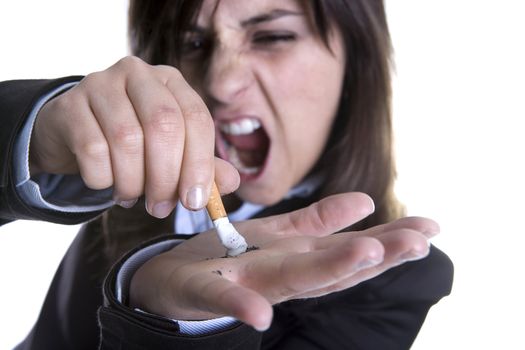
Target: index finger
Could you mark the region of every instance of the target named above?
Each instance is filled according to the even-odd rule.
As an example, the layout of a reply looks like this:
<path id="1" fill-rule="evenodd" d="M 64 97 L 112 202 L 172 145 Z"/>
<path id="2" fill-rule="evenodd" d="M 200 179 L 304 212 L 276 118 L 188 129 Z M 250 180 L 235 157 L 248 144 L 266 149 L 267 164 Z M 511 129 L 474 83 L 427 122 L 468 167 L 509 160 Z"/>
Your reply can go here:
<path id="1" fill-rule="evenodd" d="M 184 79 L 170 79 L 165 83 L 177 101 L 184 119 L 185 135 L 184 148 L 179 183 L 178 193 L 182 203 L 186 207 L 194 210 L 203 208 L 208 201 L 212 183 L 214 178 L 215 162 L 214 152 L 215 146 L 215 129 L 212 117 L 208 110 L 207 106 L 201 98 L 190 86 Z"/>

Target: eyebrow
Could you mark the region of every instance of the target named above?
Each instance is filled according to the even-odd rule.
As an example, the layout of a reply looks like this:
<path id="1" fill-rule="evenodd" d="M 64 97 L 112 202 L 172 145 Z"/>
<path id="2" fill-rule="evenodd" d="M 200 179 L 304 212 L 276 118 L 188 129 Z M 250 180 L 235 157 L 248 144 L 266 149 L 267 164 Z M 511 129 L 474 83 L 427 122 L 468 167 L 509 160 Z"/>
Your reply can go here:
<path id="1" fill-rule="evenodd" d="M 260 23 L 267 22 L 281 18 L 287 16 L 302 16 L 303 13 L 289 10 L 281 9 L 274 9 L 272 11 L 254 16 L 240 22 L 241 26 L 243 28 L 255 25 Z M 201 33 L 207 32 L 204 28 L 197 25 L 192 25 L 188 30 L 188 32 Z"/>
<path id="2" fill-rule="evenodd" d="M 301 16 L 303 13 L 282 9 L 275 9 L 267 13 L 260 14 L 242 21 L 241 22 L 241 27 L 246 27 L 255 25 L 264 22 L 272 21 L 285 16 Z"/>

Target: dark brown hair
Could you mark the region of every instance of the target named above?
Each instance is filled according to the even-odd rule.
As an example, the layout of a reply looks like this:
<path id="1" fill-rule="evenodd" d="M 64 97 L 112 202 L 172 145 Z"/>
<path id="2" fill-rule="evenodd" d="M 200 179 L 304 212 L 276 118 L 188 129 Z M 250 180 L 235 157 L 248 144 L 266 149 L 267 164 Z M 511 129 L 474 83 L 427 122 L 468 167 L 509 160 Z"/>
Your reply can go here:
<path id="1" fill-rule="evenodd" d="M 360 229 L 389 221 L 403 215 L 403 208 L 395 197 L 393 187 L 396 174 L 393 153 L 393 141 L 391 117 L 391 45 L 383 1 L 379 0 L 306 0 L 302 2 L 311 15 L 311 19 L 320 36 L 327 45 L 329 32 L 334 26 L 341 31 L 346 49 L 347 62 L 342 95 L 339 109 L 328 144 L 313 171 L 323 171 L 325 180 L 321 186 L 321 196 L 350 191 L 361 191 L 367 193 L 375 200 L 376 212 L 353 228 Z M 129 39 L 132 53 L 151 64 L 166 64 L 177 65 L 184 32 L 195 20 L 203 0 L 131 0 L 129 11 Z M 106 216 L 105 223 L 116 223 L 106 228 L 111 231 L 119 226 L 117 220 L 111 220 L 111 210 Z M 131 239 L 129 232 L 124 235 Z"/>

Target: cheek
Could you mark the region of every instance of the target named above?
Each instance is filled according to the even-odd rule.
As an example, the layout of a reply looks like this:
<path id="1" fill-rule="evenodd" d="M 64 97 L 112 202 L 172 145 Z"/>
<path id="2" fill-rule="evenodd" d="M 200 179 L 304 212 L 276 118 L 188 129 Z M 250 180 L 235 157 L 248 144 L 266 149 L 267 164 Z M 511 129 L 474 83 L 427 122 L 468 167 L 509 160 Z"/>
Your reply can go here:
<path id="1" fill-rule="evenodd" d="M 274 81 L 273 86 L 275 101 L 279 101 L 289 109 L 294 110 L 302 115 L 302 118 L 311 119 L 325 119 L 335 113 L 339 103 L 344 72 L 344 62 L 339 58 L 335 57 L 324 48 L 320 48 L 316 45 L 305 45 L 293 54 L 274 61 L 272 67 L 271 77 Z"/>
<path id="2" fill-rule="evenodd" d="M 324 145 L 339 105 L 341 91 L 343 70 L 333 58 L 328 59 L 323 56 L 324 60 L 305 60 L 291 68 L 278 85 L 280 90 L 281 111 L 283 118 L 283 124 L 294 141 L 313 142 L 312 146 L 320 147 Z M 304 140 L 307 134 L 311 140 Z"/>

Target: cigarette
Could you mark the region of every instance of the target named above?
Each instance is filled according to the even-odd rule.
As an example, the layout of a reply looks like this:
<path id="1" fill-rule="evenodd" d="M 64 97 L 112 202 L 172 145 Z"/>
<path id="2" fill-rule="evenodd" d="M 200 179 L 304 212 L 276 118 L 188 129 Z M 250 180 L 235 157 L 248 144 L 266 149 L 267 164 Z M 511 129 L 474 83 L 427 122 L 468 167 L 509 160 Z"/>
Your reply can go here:
<path id="1" fill-rule="evenodd" d="M 211 194 L 208 203 L 206 207 L 209 215 L 215 227 L 221 243 L 227 250 L 227 256 L 237 256 L 247 251 L 247 244 L 244 238 L 235 228 L 230 222 L 228 218 L 219 192 L 215 182 L 214 181 Z"/>

